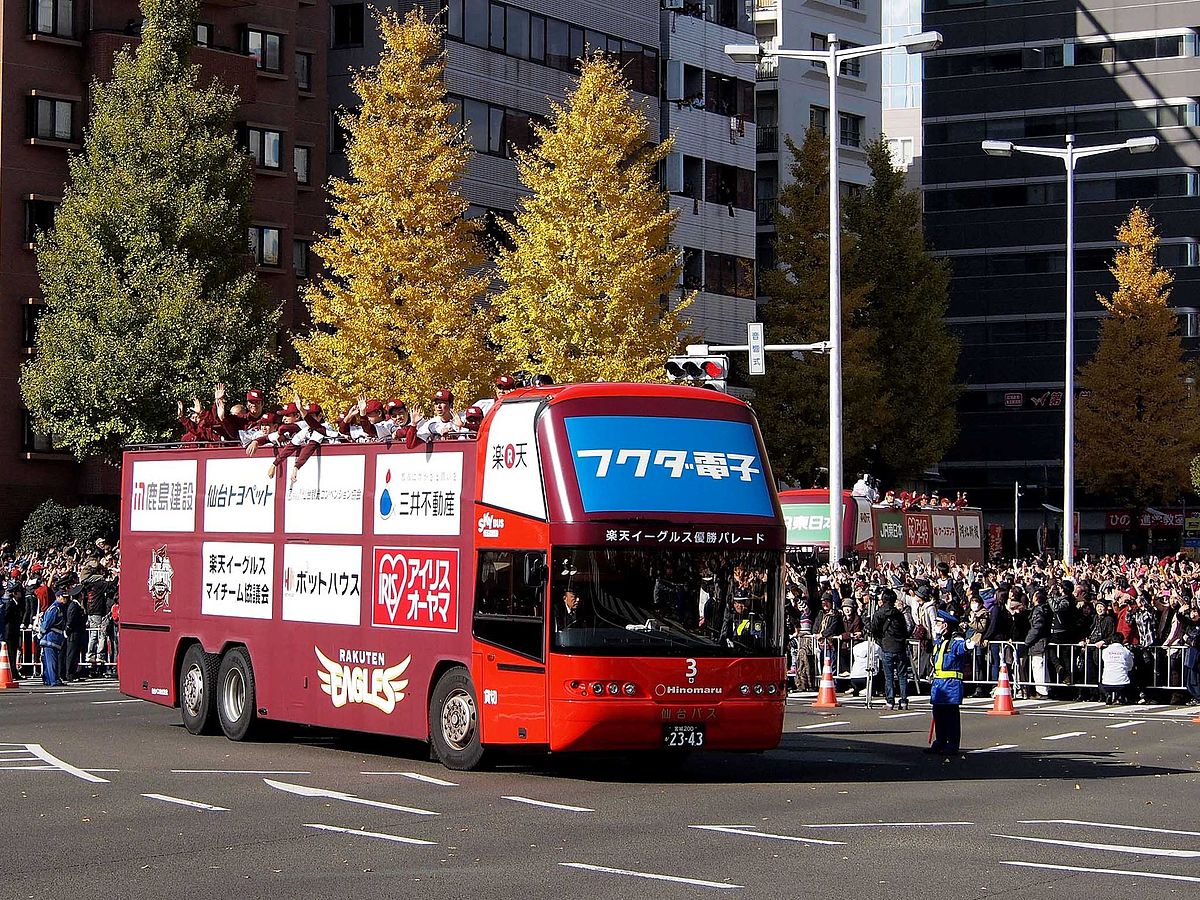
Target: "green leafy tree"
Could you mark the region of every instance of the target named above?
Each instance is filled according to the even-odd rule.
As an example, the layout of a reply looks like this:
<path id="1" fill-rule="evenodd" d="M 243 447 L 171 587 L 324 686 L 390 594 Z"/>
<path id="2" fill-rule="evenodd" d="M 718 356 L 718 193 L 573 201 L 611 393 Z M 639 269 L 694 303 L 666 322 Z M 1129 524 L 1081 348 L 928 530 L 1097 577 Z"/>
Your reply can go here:
<path id="1" fill-rule="evenodd" d="M 80 545 L 92 544 L 97 538 L 112 539 L 118 535 L 119 521 L 117 514 L 112 510 L 95 505 L 83 504 L 70 510 L 69 516 L 71 536 Z"/>
<path id="2" fill-rule="evenodd" d="M 904 174 L 894 166 L 886 142 L 881 138 L 868 145 L 867 156 L 873 182 L 845 202 L 846 227 L 856 237 L 844 276 L 848 284 L 866 286 L 861 317 L 874 338 L 873 361 L 878 365 L 889 414 L 878 433 L 875 455 L 866 464 L 887 483 L 917 475 L 941 460 L 958 433 L 955 403 L 960 390 L 955 382 L 959 346 L 943 322 L 948 307 L 949 265 L 927 254 L 922 227 L 920 194 L 905 187 Z"/>
<path id="3" fill-rule="evenodd" d="M 164 440 L 176 434 L 175 398 L 205 394 L 216 381 L 273 388 L 279 368 L 276 340 L 278 310 L 258 282 L 246 245 L 253 180 L 248 157 L 234 139 L 236 95 L 218 85 L 198 86 L 198 69 L 188 63 L 198 0 L 142 0 L 145 23 L 139 48 L 117 54 L 112 80 L 91 86 L 92 113 L 82 154 L 70 159 L 70 180 L 52 230 L 38 237 L 38 267 L 47 309 L 40 322 L 33 359 L 22 369 L 21 390 L 36 427 L 76 454 L 116 456 L 124 443 Z"/>
<path id="4" fill-rule="evenodd" d="M 809 343 L 829 339 L 828 156 L 822 132 L 811 128 L 799 148 L 789 139 L 792 181 L 780 193 L 776 224 L 778 268 L 763 273 L 763 289 L 768 298 L 760 313 L 770 343 Z M 829 365 L 827 356 L 807 354 L 802 361 L 783 355 L 771 356 L 764 376 L 753 380 L 756 407 L 775 474 L 786 481 L 807 485 L 815 482 L 817 469 L 828 465 Z M 845 472 L 851 472 L 865 461 L 889 419 L 880 365 L 874 355 L 876 337 L 864 307 L 868 290 L 844 277 L 856 248 L 853 236 L 842 232 L 842 321 L 843 443 Z"/>
<path id="5" fill-rule="evenodd" d="M 22 525 L 19 541 L 19 546 L 22 551 L 42 551 L 65 545 L 71 540 L 71 510 L 54 500 L 48 499 L 33 510 Z"/>
<path id="6" fill-rule="evenodd" d="M 1116 233 L 1124 247 L 1118 250 L 1110 270 L 1118 285 L 1111 297 L 1097 296 L 1109 314 L 1101 323 L 1100 340 L 1095 355 L 1080 371 L 1079 384 L 1084 393 L 1079 405 L 1075 431 L 1079 474 L 1087 487 L 1138 509 L 1175 499 L 1191 483 L 1191 462 L 1200 448 L 1200 411 L 1194 395 L 1195 365 L 1185 360 L 1175 314 L 1168 304 L 1173 276 L 1157 265 L 1158 238 L 1153 220 L 1143 208 L 1135 207 Z"/>

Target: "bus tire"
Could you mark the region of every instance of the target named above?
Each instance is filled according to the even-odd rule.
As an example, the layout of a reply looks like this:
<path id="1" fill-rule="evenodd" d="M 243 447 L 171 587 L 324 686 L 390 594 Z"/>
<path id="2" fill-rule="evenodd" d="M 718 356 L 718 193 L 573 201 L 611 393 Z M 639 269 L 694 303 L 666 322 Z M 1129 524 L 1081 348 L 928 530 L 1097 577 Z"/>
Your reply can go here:
<path id="1" fill-rule="evenodd" d="M 475 689 L 467 670 L 455 667 L 442 675 L 431 694 L 429 710 L 429 725 L 431 744 L 437 759 L 446 767 L 453 770 L 474 770 L 483 763 L 485 752 L 480 741 L 478 706 Z"/>
<path id="2" fill-rule="evenodd" d="M 178 678 L 178 695 L 182 721 L 189 732 L 195 735 L 215 734 L 218 729 L 216 701 L 219 661 L 217 656 L 205 652 L 199 643 L 193 643 L 184 654 Z"/>
<path id="3" fill-rule="evenodd" d="M 259 722 L 256 709 L 256 690 L 250 656 L 244 647 L 234 647 L 225 653 L 221 661 L 217 680 L 216 705 L 221 728 L 228 739 L 236 741 L 246 740 L 253 735 Z"/>

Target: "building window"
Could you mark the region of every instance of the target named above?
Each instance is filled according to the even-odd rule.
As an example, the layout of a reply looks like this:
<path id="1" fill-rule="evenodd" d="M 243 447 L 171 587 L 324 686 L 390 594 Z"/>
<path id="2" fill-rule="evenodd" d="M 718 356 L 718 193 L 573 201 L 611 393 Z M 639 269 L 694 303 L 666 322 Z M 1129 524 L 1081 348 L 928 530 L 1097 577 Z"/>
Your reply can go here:
<path id="1" fill-rule="evenodd" d="M 43 302 L 27 302 L 22 308 L 22 346 L 26 349 L 31 349 L 35 346 L 38 327 L 40 318 L 47 308 Z"/>
<path id="2" fill-rule="evenodd" d="M 254 160 L 256 168 L 278 170 L 282 169 L 282 134 L 278 131 L 254 127 L 247 127 L 245 131 L 246 148 Z"/>
<path id="3" fill-rule="evenodd" d="M 57 447 L 54 434 L 41 434 L 34 429 L 32 416 L 28 410 L 23 410 L 22 414 L 23 420 L 23 448 L 25 453 L 49 453 L 60 452 Z"/>
<path id="4" fill-rule="evenodd" d="M 282 49 L 283 37 L 278 34 L 255 29 L 247 29 L 244 33 L 244 40 L 243 51 L 254 59 L 256 66 L 259 70 L 277 73 L 282 72 Z"/>
<path id="5" fill-rule="evenodd" d="M 330 113 L 329 142 L 329 153 L 336 155 L 344 154 L 349 141 L 349 131 L 340 118 L 347 111 L 339 109 L 332 109 Z"/>
<path id="6" fill-rule="evenodd" d="M 498 3 L 491 3 L 489 9 L 489 48 L 501 52 L 505 52 L 505 7 Z"/>
<path id="7" fill-rule="evenodd" d="M 74 20 L 75 0 L 30 0 L 28 29 L 30 34 L 39 34 L 67 39 L 75 38 Z"/>
<path id="8" fill-rule="evenodd" d="M 73 101 L 36 96 L 29 99 L 29 137 L 34 138 L 69 142 L 73 140 L 74 105 Z"/>
<path id="9" fill-rule="evenodd" d="M 911 166 L 914 158 L 914 138 L 891 138 L 887 142 L 891 157 L 893 166 L 899 169 L 906 169 Z"/>
<path id="10" fill-rule="evenodd" d="M 533 146 L 536 138 L 534 127 L 541 120 L 530 113 L 489 104 L 482 101 L 450 95 L 447 100 L 456 107 L 450 119 L 456 124 L 464 123 L 469 142 L 477 152 L 502 157 L 513 158 L 517 150 L 525 150 Z"/>
<path id="11" fill-rule="evenodd" d="M 854 147 L 861 147 L 862 141 L 862 128 L 865 121 L 863 117 L 839 112 L 840 136 L 840 142 L 843 146 Z"/>
<path id="12" fill-rule="evenodd" d="M 750 298 L 754 296 L 754 260 L 709 251 L 705 253 L 705 291 L 743 298 Z"/>
<path id="13" fill-rule="evenodd" d="M 296 145 L 293 150 L 294 166 L 294 170 L 298 184 L 303 185 L 311 185 L 311 159 L 312 147 Z"/>
<path id="14" fill-rule="evenodd" d="M 28 198 L 25 202 L 25 223 L 24 244 L 33 245 L 37 239 L 38 233 L 50 231 L 53 227 L 55 212 L 60 202 L 54 200 L 33 198 Z"/>
<path id="15" fill-rule="evenodd" d="M 364 45 L 365 23 L 364 3 L 351 3 L 333 6 L 331 10 L 331 46 L 335 48 L 360 47 Z"/>
<path id="16" fill-rule="evenodd" d="M 821 135 L 828 135 L 829 115 L 829 109 L 817 106 L 810 106 L 810 128 L 815 128 Z"/>
<path id="17" fill-rule="evenodd" d="M 463 26 L 464 0 L 448 0 L 445 10 L 444 20 L 448 38 L 463 40 Z"/>
<path id="18" fill-rule="evenodd" d="M 308 92 L 312 91 L 312 84 L 313 54 L 305 52 L 297 52 L 295 55 L 295 68 L 297 84 L 300 91 Z"/>
<path id="19" fill-rule="evenodd" d="M 265 226 L 251 226 L 248 230 L 249 249 L 253 256 L 257 265 L 269 267 L 280 267 L 280 228 Z"/>
<path id="20" fill-rule="evenodd" d="M 195 26 L 195 45 L 203 47 L 211 47 L 213 41 L 214 25 L 205 23 L 197 23 Z"/>
<path id="21" fill-rule="evenodd" d="M 306 240 L 293 240 L 293 264 L 297 278 L 306 279 L 310 277 L 310 242 Z"/>

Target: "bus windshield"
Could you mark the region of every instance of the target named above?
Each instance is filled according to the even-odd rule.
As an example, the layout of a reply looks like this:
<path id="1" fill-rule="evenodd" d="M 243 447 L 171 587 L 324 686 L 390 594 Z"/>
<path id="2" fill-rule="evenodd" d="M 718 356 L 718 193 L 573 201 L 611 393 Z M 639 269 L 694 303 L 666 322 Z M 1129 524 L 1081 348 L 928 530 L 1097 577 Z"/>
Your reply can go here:
<path id="1" fill-rule="evenodd" d="M 736 551 L 656 549 L 557 548 L 552 565 L 552 650 L 575 654 L 619 656 L 780 656 L 782 652 L 779 579 L 783 552 L 755 550 Z"/>

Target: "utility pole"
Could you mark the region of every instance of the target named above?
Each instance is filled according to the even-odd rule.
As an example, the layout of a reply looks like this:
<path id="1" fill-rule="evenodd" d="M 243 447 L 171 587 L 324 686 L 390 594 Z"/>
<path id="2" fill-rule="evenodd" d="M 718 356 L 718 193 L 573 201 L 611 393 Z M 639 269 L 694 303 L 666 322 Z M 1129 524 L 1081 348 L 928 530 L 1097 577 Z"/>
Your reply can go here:
<path id="1" fill-rule="evenodd" d="M 1020 500 L 1021 494 L 1019 482 L 1014 482 L 1014 517 L 1013 522 L 1014 544 L 1014 559 L 1019 558 L 1019 522 Z"/>

